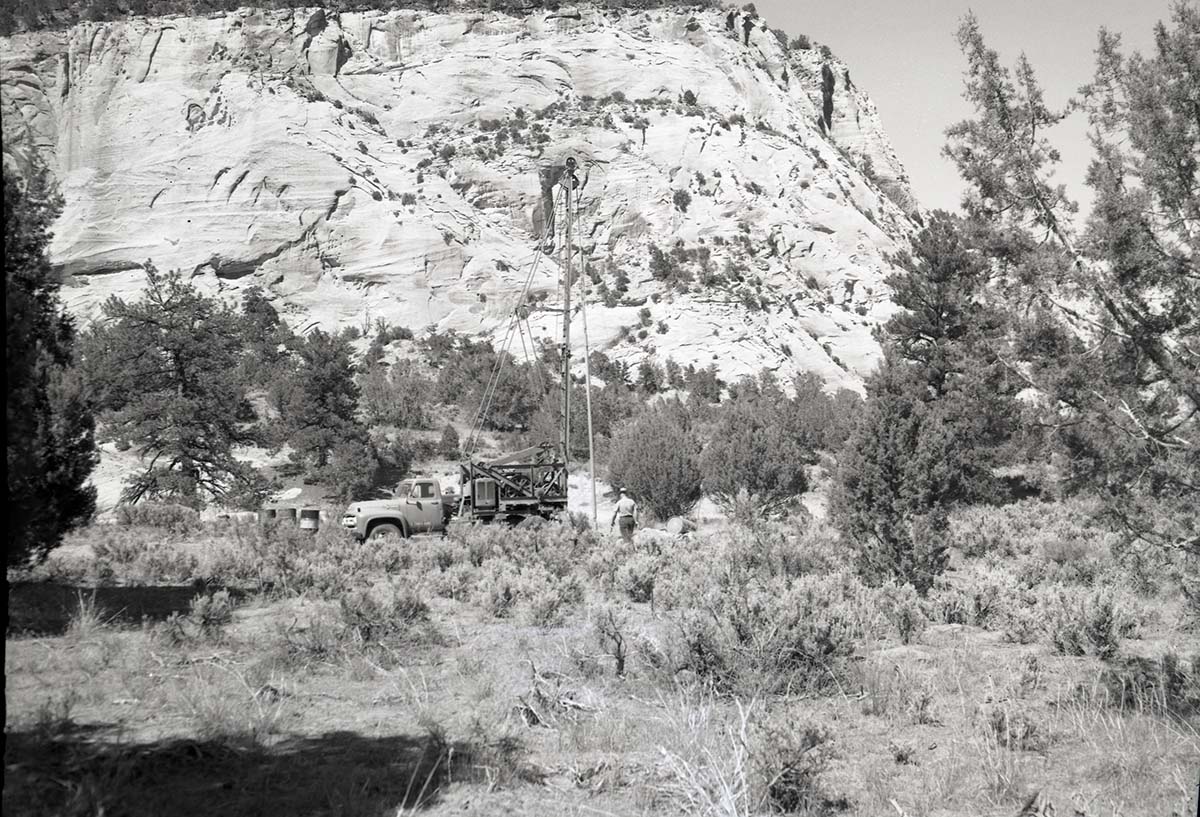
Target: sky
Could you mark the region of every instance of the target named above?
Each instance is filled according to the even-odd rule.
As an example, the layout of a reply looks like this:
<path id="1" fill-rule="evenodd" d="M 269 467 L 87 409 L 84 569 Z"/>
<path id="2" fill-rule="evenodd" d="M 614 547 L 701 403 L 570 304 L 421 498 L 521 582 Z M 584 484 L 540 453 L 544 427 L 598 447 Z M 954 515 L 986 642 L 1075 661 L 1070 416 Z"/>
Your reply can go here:
<path id="1" fill-rule="evenodd" d="M 772 28 L 783 28 L 791 37 L 801 33 L 827 46 L 848 65 L 855 84 L 869 93 L 878 107 L 883 126 L 909 174 L 914 194 L 926 208 L 958 209 L 963 186 L 952 163 L 940 155 L 946 127 L 972 114 L 962 96 L 964 60 L 954 35 L 960 19 L 971 9 L 978 16 L 986 44 L 1000 54 L 1001 62 L 1011 70 L 1023 50 L 1032 63 L 1050 106 L 1061 107 L 1092 76 L 1098 29 L 1103 26 L 1121 34 L 1125 51 L 1152 52 L 1154 23 L 1169 20 L 1171 0 L 885 0 L 755 0 L 756 9 Z M 1092 198 L 1083 182 L 1091 155 L 1085 119 L 1077 113 L 1048 133 L 1064 157 L 1055 176 L 1085 211 Z"/>

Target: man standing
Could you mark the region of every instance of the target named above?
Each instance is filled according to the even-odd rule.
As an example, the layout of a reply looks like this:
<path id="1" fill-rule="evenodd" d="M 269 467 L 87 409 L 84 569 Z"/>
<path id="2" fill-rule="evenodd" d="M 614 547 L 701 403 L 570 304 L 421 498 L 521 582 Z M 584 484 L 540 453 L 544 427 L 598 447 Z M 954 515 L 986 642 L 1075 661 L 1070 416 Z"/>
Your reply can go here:
<path id="1" fill-rule="evenodd" d="M 636 502 L 627 495 L 626 491 L 622 487 L 614 512 L 610 527 L 619 522 L 620 534 L 625 541 L 632 541 L 634 530 L 638 523 L 638 510 Z"/>

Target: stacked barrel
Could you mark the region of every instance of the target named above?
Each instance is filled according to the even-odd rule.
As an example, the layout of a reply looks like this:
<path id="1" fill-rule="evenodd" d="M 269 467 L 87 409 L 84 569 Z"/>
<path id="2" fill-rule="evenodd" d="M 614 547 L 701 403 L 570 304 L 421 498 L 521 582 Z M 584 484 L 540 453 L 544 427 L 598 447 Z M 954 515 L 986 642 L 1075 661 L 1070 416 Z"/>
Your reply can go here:
<path id="1" fill-rule="evenodd" d="M 278 525 L 297 526 L 301 529 L 315 533 L 320 529 L 323 515 L 321 509 L 313 508 L 279 507 L 275 508 L 263 508 L 258 511 L 258 517 L 259 525 L 263 527 Z"/>

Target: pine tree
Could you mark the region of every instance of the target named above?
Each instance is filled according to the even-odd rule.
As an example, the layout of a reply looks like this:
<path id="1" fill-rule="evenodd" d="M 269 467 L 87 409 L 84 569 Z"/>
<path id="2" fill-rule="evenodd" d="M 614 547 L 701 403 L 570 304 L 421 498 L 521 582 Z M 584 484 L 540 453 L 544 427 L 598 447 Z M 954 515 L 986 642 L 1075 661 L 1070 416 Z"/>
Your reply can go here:
<path id="1" fill-rule="evenodd" d="M 94 421 L 77 372 L 73 367 L 74 328 L 58 297 L 59 281 L 46 256 L 50 225 L 61 207 L 40 173 L 19 181 L 4 169 L 4 259 L 6 294 L 6 467 L 7 563 L 16 566 L 39 562 L 60 542 L 64 533 L 86 522 L 94 512 L 96 491 L 86 483 L 97 462 L 94 439 Z"/>
<path id="2" fill-rule="evenodd" d="M 132 444 L 143 459 L 144 469 L 128 478 L 121 499 L 129 504 L 145 499 L 165 499 L 196 507 L 213 500 L 253 506 L 267 490 L 260 474 L 247 462 L 235 458 L 234 448 L 259 443 L 257 420 L 247 400 L 240 367 L 242 343 L 240 315 L 221 301 L 205 297 L 176 270 L 164 275 L 148 264 L 142 299 L 130 304 L 114 296 L 102 306 L 102 317 L 82 340 L 82 361 L 88 387 L 101 413 L 103 439 Z"/>

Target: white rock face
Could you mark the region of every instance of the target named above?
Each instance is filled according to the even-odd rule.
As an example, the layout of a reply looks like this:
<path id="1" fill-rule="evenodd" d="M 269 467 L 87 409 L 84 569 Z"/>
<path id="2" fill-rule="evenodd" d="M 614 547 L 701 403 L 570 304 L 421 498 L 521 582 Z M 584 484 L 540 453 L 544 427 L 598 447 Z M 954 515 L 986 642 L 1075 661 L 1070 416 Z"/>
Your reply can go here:
<path id="1" fill-rule="evenodd" d="M 145 263 L 188 271 L 208 289 L 233 296 L 253 283 L 268 287 L 293 325 L 333 328 L 383 319 L 393 324 L 501 336 L 528 274 L 543 221 L 543 181 L 571 155 L 579 160 L 583 182 L 575 236 L 588 272 L 575 287 L 575 300 L 586 294 L 591 345 L 622 361 L 656 360 L 717 367 L 726 379 L 761 369 L 816 371 L 832 385 L 858 388 L 879 355 L 869 329 L 888 316 L 888 256 L 904 247 L 915 226 L 893 199 L 909 208 L 906 178 L 868 97 L 848 82 L 847 66 L 831 61 L 833 113 L 824 134 L 822 57 L 814 50 L 786 51 L 758 24 L 745 44 L 740 19 L 731 33 L 724 12 L 677 9 L 608 13 L 582 6 L 522 16 L 487 13 L 260 11 L 246 9 L 222 16 L 139 19 L 14 36 L 1 41 L 4 160 L 22 168 L 35 153 L 56 173 L 66 204 L 51 247 L 54 260 L 72 277 L 64 295 L 75 312 L 88 316 L 111 294 L 135 298 Z M 672 285 L 650 268 L 650 245 L 675 252 L 685 281 Z M 542 255 L 531 290 L 553 296 L 561 255 Z M 536 309 L 529 320 L 535 335 L 554 336 L 556 314 Z M 872 179 L 859 170 L 869 156 Z"/>

